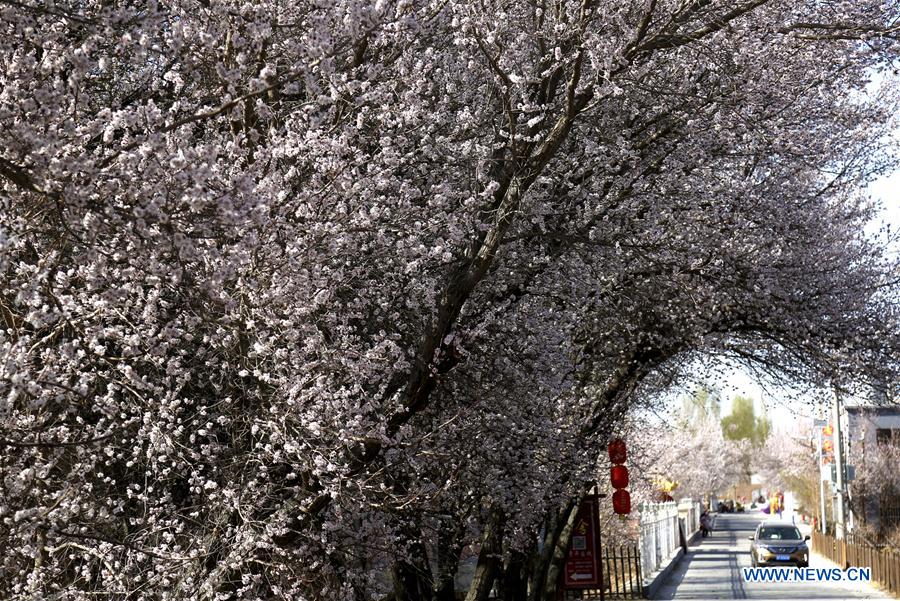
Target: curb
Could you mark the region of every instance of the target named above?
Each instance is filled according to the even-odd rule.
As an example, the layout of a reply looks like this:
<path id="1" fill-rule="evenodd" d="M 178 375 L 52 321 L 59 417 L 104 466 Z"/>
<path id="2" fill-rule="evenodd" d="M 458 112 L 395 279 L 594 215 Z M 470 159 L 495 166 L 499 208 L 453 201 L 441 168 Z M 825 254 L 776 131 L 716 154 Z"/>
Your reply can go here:
<path id="1" fill-rule="evenodd" d="M 668 564 L 654 575 L 651 581 L 643 587 L 643 594 L 644 598 L 649 599 L 655 598 L 659 590 L 671 573 L 686 554 L 685 549 L 679 545 L 676 551 L 670 558 Z M 701 532 L 698 530 L 685 539 L 687 547 L 693 546 L 701 539 Z"/>
<path id="2" fill-rule="evenodd" d="M 671 558 L 666 567 L 656 573 L 651 582 L 643 587 L 643 592 L 644 598 L 649 599 L 653 599 L 666 579 L 685 554 L 683 548 L 679 547 L 676 552 Z"/>

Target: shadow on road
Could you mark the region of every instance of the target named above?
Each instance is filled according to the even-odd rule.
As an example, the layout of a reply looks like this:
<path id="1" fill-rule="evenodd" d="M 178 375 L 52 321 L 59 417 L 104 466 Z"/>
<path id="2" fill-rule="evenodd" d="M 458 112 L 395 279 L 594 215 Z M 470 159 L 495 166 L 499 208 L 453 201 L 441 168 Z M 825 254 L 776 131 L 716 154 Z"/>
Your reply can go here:
<path id="1" fill-rule="evenodd" d="M 740 599 L 746 598 L 743 581 L 740 576 L 740 567 L 749 566 L 749 559 L 745 560 L 742 556 L 747 554 L 748 545 L 743 545 L 738 541 L 745 540 L 753 532 L 759 520 L 752 517 L 738 514 L 733 516 L 720 515 L 716 519 L 713 532 L 706 538 L 701 539 L 698 545 L 691 548 L 686 556 L 674 570 L 656 598 L 661 599 L 691 598 L 702 599 L 719 599 L 723 598 Z"/>
<path id="2" fill-rule="evenodd" d="M 825 600 L 869 597 L 869 589 L 860 587 L 854 588 L 850 584 L 805 582 L 797 583 L 744 583 L 740 568 L 750 567 L 749 544 L 748 538 L 765 515 L 753 513 L 748 514 L 726 514 L 718 516 L 712 534 L 692 547 L 659 590 L 656 599 L 788 599 L 806 600 L 819 599 Z"/>

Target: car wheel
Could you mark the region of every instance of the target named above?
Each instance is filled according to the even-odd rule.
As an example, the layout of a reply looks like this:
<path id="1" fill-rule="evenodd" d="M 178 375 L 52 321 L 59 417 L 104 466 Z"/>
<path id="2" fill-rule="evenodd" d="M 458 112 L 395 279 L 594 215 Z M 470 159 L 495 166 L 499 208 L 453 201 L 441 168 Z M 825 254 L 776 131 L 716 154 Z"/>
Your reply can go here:
<path id="1" fill-rule="evenodd" d="M 809 562 L 799 562 L 798 565 L 799 568 L 807 568 L 809 564 L 807 563 Z"/>

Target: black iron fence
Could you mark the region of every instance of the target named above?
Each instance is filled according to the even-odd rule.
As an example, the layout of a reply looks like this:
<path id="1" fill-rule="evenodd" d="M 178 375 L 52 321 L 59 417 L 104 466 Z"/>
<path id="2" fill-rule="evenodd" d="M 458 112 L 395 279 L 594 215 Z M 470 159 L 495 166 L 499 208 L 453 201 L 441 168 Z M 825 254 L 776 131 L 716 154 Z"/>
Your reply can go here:
<path id="1" fill-rule="evenodd" d="M 601 558 L 601 565 L 604 588 L 573 590 L 568 590 L 563 593 L 561 598 L 566 601 L 584 600 L 641 599 L 644 593 L 641 572 L 640 554 L 637 545 L 624 545 L 616 547 L 606 547 L 602 549 Z"/>

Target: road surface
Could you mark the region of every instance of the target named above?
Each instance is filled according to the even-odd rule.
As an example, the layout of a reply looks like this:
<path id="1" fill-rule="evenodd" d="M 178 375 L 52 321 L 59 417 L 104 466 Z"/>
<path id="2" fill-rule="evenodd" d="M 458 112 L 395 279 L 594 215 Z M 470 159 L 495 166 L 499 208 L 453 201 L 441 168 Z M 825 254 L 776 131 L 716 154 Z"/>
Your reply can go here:
<path id="1" fill-rule="evenodd" d="M 655 599 L 795 599 L 799 600 L 874 599 L 891 599 L 868 583 L 833 582 L 764 582 L 744 582 L 741 573 L 741 568 L 750 566 L 749 545 L 748 538 L 762 519 L 769 517 L 759 513 L 742 514 L 721 514 L 717 516 L 713 533 L 698 545 L 691 547 L 687 556 L 683 558 L 660 588 Z M 834 568 L 834 564 L 812 554 L 809 567 Z"/>

